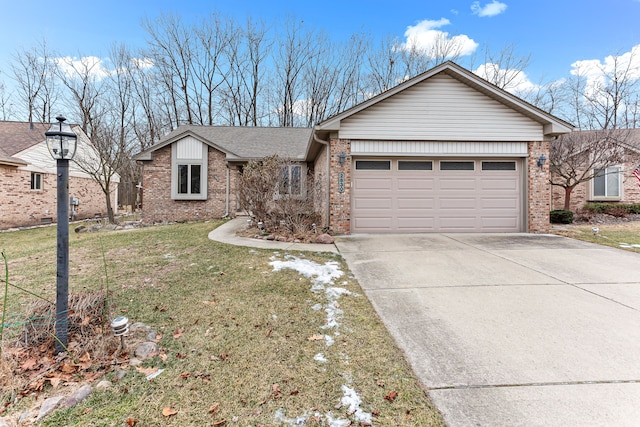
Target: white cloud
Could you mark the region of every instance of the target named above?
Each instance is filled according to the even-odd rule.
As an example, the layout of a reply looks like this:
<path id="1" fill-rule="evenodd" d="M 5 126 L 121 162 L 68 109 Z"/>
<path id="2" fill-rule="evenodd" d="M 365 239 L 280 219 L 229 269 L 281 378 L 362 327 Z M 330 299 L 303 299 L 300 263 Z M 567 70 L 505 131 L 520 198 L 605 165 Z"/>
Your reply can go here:
<path id="1" fill-rule="evenodd" d="M 457 35 L 451 36 L 446 32 L 438 29 L 451 23 L 446 17 L 439 20 L 424 20 L 418 23 L 414 26 L 409 26 L 405 32 L 406 42 L 400 46 L 404 49 L 417 49 L 422 51 L 431 58 L 439 56 L 444 52 L 448 52 L 450 57 L 458 55 L 462 56 L 469 55 L 477 49 L 478 45 L 474 40 L 465 35 Z"/>
<path id="2" fill-rule="evenodd" d="M 152 68 L 155 64 L 153 60 L 149 58 L 133 58 L 131 61 L 134 67 L 140 69 L 148 69 Z"/>
<path id="3" fill-rule="evenodd" d="M 500 68 L 499 64 L 490 63 L 486 63 L 479 66 L 473 73 L 492 83 L 496 84 L 507 91 L 516 94 L 520 94 L 539 89 L 540 86 L 530 81 L 525 72 L 515 69 L 504 69 Z"/>
<path id="4" fill-rule="evenodd" d="M 619 78 L 624 78 L 631 81 L 640 80 L 640 45 L 635 45 L 627 52 L 617 55 L 609 55 L 602 61 L 598 59 L 579 60 L 571 64 L 572 68 L 570 72 L 572 75 L 579 76 L 586 79 L 586 84 L 585 91 L 587 95 L 592 94 L 600 88 L 607 84 L 609 79 L 617 73 Z"/>
<path id="5" fill-rule="evenodd" d="M 498 15 L 502 13 L 507 9 L 507 5 L 496 0 L 493 0 L 492 2 L 485 5 L 481 6 L 479 1 L 473 2 L 471 6 L 472 13 L 481 17 L 492 17 Z"/>
<path id="6" fill-rule="evenodd" d="M 97 79 L 100 80 L 110 75 L 113 72 L 107 68 L 103 59 L 93 56 L 87 56 L 79 58 L 67 56 L 56 58 L 54 60 L 59 69 L 66 75 L 71 78 L 88 75 Z"/>

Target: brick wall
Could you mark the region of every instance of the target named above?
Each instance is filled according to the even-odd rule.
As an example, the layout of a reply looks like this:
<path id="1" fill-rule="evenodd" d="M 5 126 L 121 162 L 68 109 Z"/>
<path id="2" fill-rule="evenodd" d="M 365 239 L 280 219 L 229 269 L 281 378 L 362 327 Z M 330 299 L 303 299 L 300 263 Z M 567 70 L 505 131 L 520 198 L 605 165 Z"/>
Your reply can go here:
<path id="1" fill-rule="evenodd" d="M 635 163 L 624 165 L 622 175 L 623 188 L 622 189 L 622 198 L 618 203 L 640 203 L 640 189 L 638 186 L 638 181 L 631 173 L 637 165 Z M 586 182 L 578 185 L 574 188 L 571 194 L 570 208 L 574 213 L 584 206 L 584 204 L 590 202 L 590 182 Z M 553 186 L 552 198 L 553 202 L 553 209 L 564 209 L 565 192 L 563 187 Z"/>
<path id="2" fill-rule="evenodd" d="M 350 234 L 351 218 L 351 163 L 350 140 L 344 139 L 331 139 L 330 143 L 330 232 L 333 234 Z M 340 173 L 344 173 L 344 188 L 341 193 L 339 178 Z M 344 153 L 346 155 L 343 167 L 339 164 L 339 157 L 340 153 Z"/>
<path id="3" fill-rule="evenodd" d="M 328 146 L 322 146 L 321 150 L 314 162 L 313 167 L 313 175 L 314 185 L 317 190 L 314 194 L 314 208 L 317 213 L 319 213 L 322 219 L 320 224 L 321 228 L 329 227 L 327 216 L 327 196 L 329 181 L 328 183 L 327 170 L 327 166 Z"/>
<path id="4" fill-rule="evenodd" d="M 538 159 L 542 153 L 548 158 L 550 145 L 548 141 L 528 143 L 528 149 L 529 157 L 527 158 L 528 176 L 528 231 L 531 233 L 547 233 L 550 229 L 549 214 L 551 206 L 551 190 L 549 180 L 549 163 L 547 160 L 542 168 L 537 166 Z"/>
<path id="5" fill-rule="evenodd" d="M 31 176 L 31 171 L 0 165 L 0 229 L 25 226 L 38 225 L 42 223 L 44 218 L 49 218 L 57 222 L 57 201 L 56 174 L 42 174 L 43 181 L 41 190 L 30 190 Z M 106 202 L 104 194 L 98 184 L 93 179 L 70 176 L 69 181 L 69 195 L 76 197 L 81 201 L 76 210 L 77 214 L 76 219 L 83 219 L 93 217 L 96 213 L 106 217 Z M 111 200 L 115 209 L 115 190 Z"/>
<path id="6" fill-rule="evenodd" d="M 143 163 L 143 193 L 142 222 L 148 224 L 172 221 L 187 221 L 204 220 L 223 217 L 227 213 L 226 196 L 227 166 L 225 162 L 225 154 L 208 146 L 208 169 L 207 186 L 208 196 L 206 200 L 172 200 L 171 195 L 171 144 L 154 152 L 152 161 Z M 234 216 L 237 208 L 237 181 L 238 171 L 235 166 L 231 166 L 230 176 L 229 207 L 229 216 Z"/>

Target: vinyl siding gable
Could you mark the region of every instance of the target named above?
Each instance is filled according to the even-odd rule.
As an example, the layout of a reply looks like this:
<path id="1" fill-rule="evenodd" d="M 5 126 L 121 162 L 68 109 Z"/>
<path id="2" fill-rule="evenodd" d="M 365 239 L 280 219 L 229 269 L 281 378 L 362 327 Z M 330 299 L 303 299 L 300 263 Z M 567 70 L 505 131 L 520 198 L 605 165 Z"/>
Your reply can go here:
<path id="1" fill-rule="evenodd" d="M 527 117 L 480 92 L 443 73 L 434 76 L 342 120 L 339 133 L 340 138 L 349 139 L 404 140 L 461 141 L 543 141 L 543 125 Z"/>

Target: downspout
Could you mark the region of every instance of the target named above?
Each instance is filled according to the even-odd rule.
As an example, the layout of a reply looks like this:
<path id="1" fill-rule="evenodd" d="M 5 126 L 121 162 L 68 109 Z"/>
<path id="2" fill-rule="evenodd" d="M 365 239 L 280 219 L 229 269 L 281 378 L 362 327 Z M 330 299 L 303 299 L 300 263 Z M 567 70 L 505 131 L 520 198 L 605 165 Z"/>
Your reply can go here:
<path id="1" fill-rule="evenodd" d="M 326 219 L 326 226 L 329 227 L 330 225 L 330 196 L 331 192 L 330 171 L 330 159 L 331 161 L 330 145 L 329 141 L 323 140 L 319 138 L 316 134 L 315 129 L 313 132 L 313 137 L 314 141 L 326 146 L 327 150 L 326 163 L 327 180 L 326 199 L 326 213 L 325 211 Z"/>
<path id="2" fill-rule="evenodd" d="M 225 211 L 224 218 L 228 218 L 229 216 L 230 200 L 230 169 L 229 164 L 227 161 L 226 168 L 226 190 L 225 199 L 226 197 L 225 204 Z"/>

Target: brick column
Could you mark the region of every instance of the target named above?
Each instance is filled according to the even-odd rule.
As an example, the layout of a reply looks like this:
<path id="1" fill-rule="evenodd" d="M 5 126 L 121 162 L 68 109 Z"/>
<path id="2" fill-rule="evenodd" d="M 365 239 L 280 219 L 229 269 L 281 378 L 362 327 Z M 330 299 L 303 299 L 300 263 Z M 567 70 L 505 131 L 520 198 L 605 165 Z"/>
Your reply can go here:
<path id="1" fill-rule="evenodd" d="M 350 140 L 342 139 L 330 139 L 330 222 L 329 226 L 332 234 L 350 234 L 351 208 L 351 163 Z M 345 153 L 344 165 L 340 166 L 340 154 Z"/>
<path id="2" fill-rule="evenodd" d="M 528 182 L 528 231 L 531 233 L 548 233 L 550 229 L 549 213 L 551 208 L 551 187 L 549 181 L 550 177 L 549 172 L 549 151 L 550 143 L 547 141 L 538 141 L 528 143 L 528 150 L 529 156 L 527 160 Z M 547 159 L 542 169 L 537 165 L 538 159 L 543 154 Z"/>

